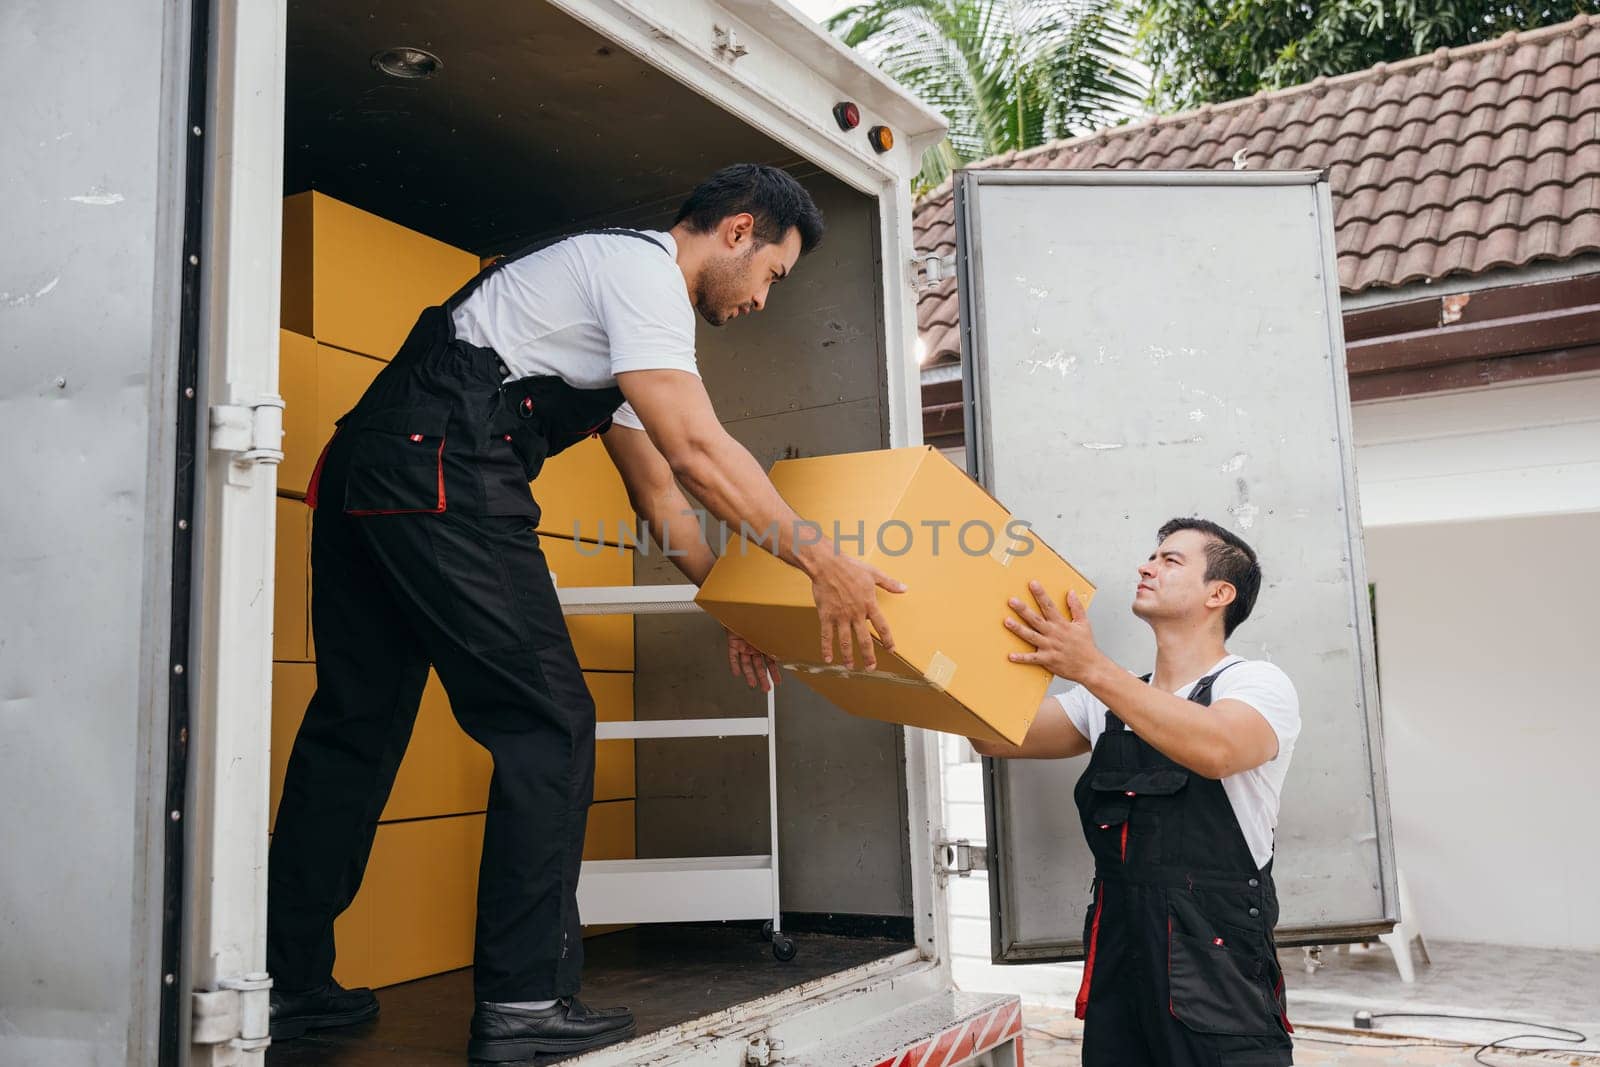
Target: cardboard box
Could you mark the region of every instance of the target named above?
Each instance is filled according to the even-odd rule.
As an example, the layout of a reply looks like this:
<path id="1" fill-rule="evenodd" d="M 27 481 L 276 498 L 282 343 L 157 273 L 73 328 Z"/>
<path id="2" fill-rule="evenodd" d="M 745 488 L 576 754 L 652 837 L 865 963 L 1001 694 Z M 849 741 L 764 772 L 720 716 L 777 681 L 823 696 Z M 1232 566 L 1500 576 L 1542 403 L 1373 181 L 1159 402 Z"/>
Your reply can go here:
<path id="1" fill-rule="evenodd" d="M 314 191 L 284 199 L 281 322 L 284 328 L 334 346 L 387 361 L 395 354 L 424 308 L 440 304 L 479 271 L 478 257 Z"/>
<path id="2" fill-rule="evenodd" d="M 316 685 L 315 663 L 274 662 L 272 668 L 269 810 L 269 834 L 274 825 L 291 748 Z"/>
<path id="3" fill-rule="evenodd" d="M 320 434 L 316 382 L 317 345 L 312 338 L 280 329 L 279 376 L 279 392 L 285 401 L 283 449 L 285 457 L 278 471 L 278 492 L 303 497 L 326 437 Z"/>
<path id="4" fill-rule="evenodd" d="M 633 739 L 612 739 L 597 742 L 593 799 L 597 802 L 635 799 L 636 794 L 636 748 Z M 595 702 L 597 722 L 633 721 L 634 717 L 634 675 L 630 673 L 607 673 L 585 672 L 585 681 Z"/>
<path id="5" fill-rule="evenodd" d="M 458 727 L 437 674 L 430 672 L 411 739 L 380 822 L 483 812 L 493 768 L 489 754 Z M 273 668 L 272 734 L 269 827 L 274 824 L 290 750 L 316 685 L 315 664 L 275 662 Z M 611 740 L 597 744 L 594 800 L 603 802 L 635 797 L 635 748 L 632 740 Z M 596 703 L 598 721 L 631 721 L 633 717 L 633 675 L 629 673 L 585 673 L 585 680 Z"/>
<path id="6" fill-rule="evenodd" d="M 335 940 L 336 956 L 333 972 L 335 979 L 348 989 L 373 985 L 373 945 L 377 933 L 374 928 L 373 913 L 374 894 L 368 887 L 369 877 L 350 906 L 335 921 Z M 377 834 L 382 835 L 385 828 L 379 826 Z"/>
<path id="7" fill-rule="evenodd" d="M 472 963 L 477 880 L 485 816 L 476 814 L 379 825 L 363 883 L 350 908 L 336 921 L 336 980 L 348 987 L 382 987 L 468 966 Z M 635 802 L 617 801 L 592 805 L 589 813 L 584 859 L 626 859 L 635 857 Z M 588 927 L 586 937 L 622 927 Z"/>
<path id="8" fill-rule="evenodd" d="M 493 763 L 487 751 L 474 741 L 458 726 L 437 673 L 430 671 L 411 739 L 380 822 L 480 812 L 485 810 Z"/>
<path id="9" fill-rule="evenodd" d="M 379 825 L 362 886 L 351 906 L 335 925 L 337 956 L 334 976 L 344 985 L 381 987 L 470 966 L 473 954 L 477 882 L 485 818 L 482 814 Z"/>
<path id="10" fill-rule="evenodd" d="M 309 658 L 309 565 L 310 509 L 298 500 L 280 497 L 276 501 L 274 630 L 272 656 L 275 661 L 302 661 Z"/>
<path id="11" fill-rule="evenodd" d="M 532 492 L 541 510 L 539 533 L 616 545 L 635 543 L 636 517 L 632 511 L 622 479 L 600 439 L 589 438 L 547 461 L 532 485 Z"/>
<path id="12" fill-rule="evenodd" d="M 540 545 L 558 588 L 633 584 L 633 550 L 595 544 L 579 544 L 565 538 L 541 536 Z M 587 671 L 631 671 L 634 667 L 634 634 L 632 617 L 619 615 L 568 616 L 566 621 L 581 667 Z"/>
<path id="13" fill-rule="evenodd" d="M 635 802 L 630 799 L 592 804 L 589 810 L 583 857 L 586 861 L 632 859 L 636 857 L 636 823 Z"/>
<path id="14" fill-rule="evenodd" d="M 355 406 L 385 364 L 372 358 L 348 352 L 318 343 L 316 359 L 316 421 L 314 437 L 317 441 L 312 459 L 313 465 L 335 430 L 335 422 Z"/>
<path id="15" fill-rule="evenodd" d="M 1031 602 L 1028 581 L 1039 580 L 1060 605 L 1070 588 L 1087 604 L 1095 587 L 939 452 L 925 447 L 781 461 L 770 472 L 774 483 L 790 506 L 830 537 L 841 534 L 840 548 L 906 584 L 906 594 L 879 592 L 878 599 L 895 641 L 894 652 L 878 651 L 878 669 L 870 672 L 821 661 L 819 627 L 808 578 L 762 549 L 733 536 L 696 599 L 709 614 L 791 668 L 798 677 L 842 709 L 861 716 L 967 736 L 1020 742 L 1025 736 L 1052 676 L 1042 667 L 1010 663 L 1007 655 L 1031 647 L 1003 627 L 1009 596 Z"/>

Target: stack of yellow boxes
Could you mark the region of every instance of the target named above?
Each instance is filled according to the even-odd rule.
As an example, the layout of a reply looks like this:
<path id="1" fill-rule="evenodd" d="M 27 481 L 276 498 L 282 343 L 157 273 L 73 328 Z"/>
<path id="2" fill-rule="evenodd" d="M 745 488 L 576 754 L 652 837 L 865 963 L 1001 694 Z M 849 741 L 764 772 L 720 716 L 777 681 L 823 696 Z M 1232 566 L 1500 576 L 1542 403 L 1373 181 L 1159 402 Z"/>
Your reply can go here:
<path id="1" fill-rule="evenodd" d="M 311 512 L 302 501 L 314 464 L 338 417 L 350 408 L 400 345 L 422 308 L 441 302 L 479 269 L 479 258 L 317 193 L 303 193 L 285 200 L 280 385 L 285 401 L 285 459 L 279 473 L 274 649 L 271 819 L 275 817 L 291 745 L 315 685 L 315 654 L 309 622 Z M 477 874 L 491 760 L 457 727 L 437 677 L 431 673 L 411 742 L 380 823 L 363 887 L 337 925 L 337 979 L 347 986 L 384 986 L 466 966 L 471 963 Z M 550 461 L 538 481 L 541 543 L 560 586 L 622 585 L 632 582 L 632 550 L 579 551 L 575 537 L 616 545 L 633 520 L 621 482 L 598 440 L 590 440 Z M 571 619 L 570 630 L 601 721 L 633 719 L 633 620 L 596 616 Z M 633 741 L 600 743 L 585 859 L 621 859 L 635 856 Z"/>

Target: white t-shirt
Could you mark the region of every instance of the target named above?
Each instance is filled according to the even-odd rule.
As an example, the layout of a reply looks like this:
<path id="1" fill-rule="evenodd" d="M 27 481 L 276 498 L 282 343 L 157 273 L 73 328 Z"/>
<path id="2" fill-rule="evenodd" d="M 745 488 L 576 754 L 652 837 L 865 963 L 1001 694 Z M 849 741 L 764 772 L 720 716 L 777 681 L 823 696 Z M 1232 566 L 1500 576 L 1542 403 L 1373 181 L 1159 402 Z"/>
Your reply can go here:
<path id="1" fill-rule="evenodd" d="M 452 315 L 456 336 L 467 343 L 495 350 L 514 378 L 553 374 L 578 389 L 614 386 L 616 373 L 639 370 L 672 369 L 698 374 L 695 356 L 695 318 L 683 275 L 676 263 L 676 244 L 670 233 L 642 230 L 656 244 L 625 234 L 583 234 L 564 240 L 505 266 L 490 276 Z M 617 425 L 643 429 L 631 406 L 623 402 L 613 418 Z"/>
<path id="2" fill-rule="evenodd" d="M 1267 661 L 1252 661 L 1229 655 L 1201 675 L 1209 676 L 1228 664 L 1236 664 L 1217 677 L 1212 690 L 1212 704 L 1225 699 L 1243 701 L 1262 715 L 1277 734 L 1279 748 L 1275 758 L 1259 767 L 1222 779 L 1222 784 L 1258 867 L 1263 867 L 1272 858 L 1274 834 L 1279 812 L 1281 792 L 1301 725 L 1297 692 L 1287 675 L 1277 666 Z M 1056 697 L 1071 722 L 1093 746 L 1105 731 L 1107 706 L 1081 685 Z M 1187 699 L 1198 678 L 1176 691 L 1176 695 Z"/>

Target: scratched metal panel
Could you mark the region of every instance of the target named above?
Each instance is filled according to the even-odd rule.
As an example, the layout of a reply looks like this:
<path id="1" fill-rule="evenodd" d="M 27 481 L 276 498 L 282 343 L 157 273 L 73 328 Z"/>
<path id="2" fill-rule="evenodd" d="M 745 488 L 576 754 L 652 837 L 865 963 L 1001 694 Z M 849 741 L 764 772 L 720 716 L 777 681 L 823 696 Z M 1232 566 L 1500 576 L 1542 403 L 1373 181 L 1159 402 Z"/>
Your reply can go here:
<path id="1" fill-rule="evenodd" d="M 8 1065 L 154 1063 L 160 968 L 161 814 L 175 421 L 170 398 L 176 361 L 187 8 L 169 0 L 64 0 L 53 4 L 0 4 L 0 97 L 9 102 L 0 132 L 5 248 L 0 260 L 0 594 L 0 942 L 0 1061 Z"/>
<path id="2" fill-rule="evenodd" d="M 700 328 L 698 358 L 708 391 L 731 433 L 767 468 L 781 457 L 874 450 L 888 445 L 883 389 L 884 361 L 878 306 L 877 205 L 822 174 L 803 178 L 828 217 L 825 243 L 774 290 L 767 310 L 719 329 Z M 897 727 L 846 715 L 790 677 L 779 689 L 778 756 L 781 887 L 784 911 L 899 916 L 911 915 L 902 736 Z M 637 757 L 639 856 L 766 853 L 769 831 L 765 746 L 758 740 L 640 742 Z M 636 621 L 636 713 L 640 719 L 760 714 L 761 698 L 729 675 L 721 627 L 704 616 L 640 616 Z M 682 581 L 670 564 L 656 554 L 638 561 L 636 582 Z"/>
<path id="3" fill-rule="evenodd" d="M 978 475 L 995 494 L 1101 586 L 1093 617 L 1100 645 L 1118 662 L 1143 674 L 1154 661 L 1150 632 L 1129 610 L 1137 567 L 1166 518 L 1196 514 L 1227 524 L 1258 548 L 1266 578 L 1254 615 L 1229 644 L 1233 652 L 1280 663 L 1299 689 L 1304 724 L 1285 787 L 1275 869 L 1283 905 L 1280 933 L 1286 941 L 1338 939 L 1394 920 L 1393 866 L 1356 499 L 1328 194 L 1315 175 L 970 172 L 957 185 L 972 449 Z M 993 762 L 989 779 L 996 959 L 1034 960 L 1080 956 L 1084 910 L 1094 869 L 1073 808 L 1072 789 L 1084 760 L 1052 764 Z"/>

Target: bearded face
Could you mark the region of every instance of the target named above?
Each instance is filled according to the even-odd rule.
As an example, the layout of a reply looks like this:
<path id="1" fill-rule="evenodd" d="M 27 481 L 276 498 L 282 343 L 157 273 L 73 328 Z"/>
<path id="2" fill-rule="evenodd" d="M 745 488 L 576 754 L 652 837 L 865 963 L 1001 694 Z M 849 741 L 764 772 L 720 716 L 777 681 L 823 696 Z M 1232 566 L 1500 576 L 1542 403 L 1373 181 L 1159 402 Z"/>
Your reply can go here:
<path id="1" fill-rule="evenodd" d="M 757 246 L 753 241 L 741 252 L 719 256 L 707 262 L 702 272 L 696 310 L 712 326 L 721 326 L 737 316 L 758 309 L 757 289 L 764 300 L 765 286 L 759 286 L 759 271 L 755 264 Z"/>

